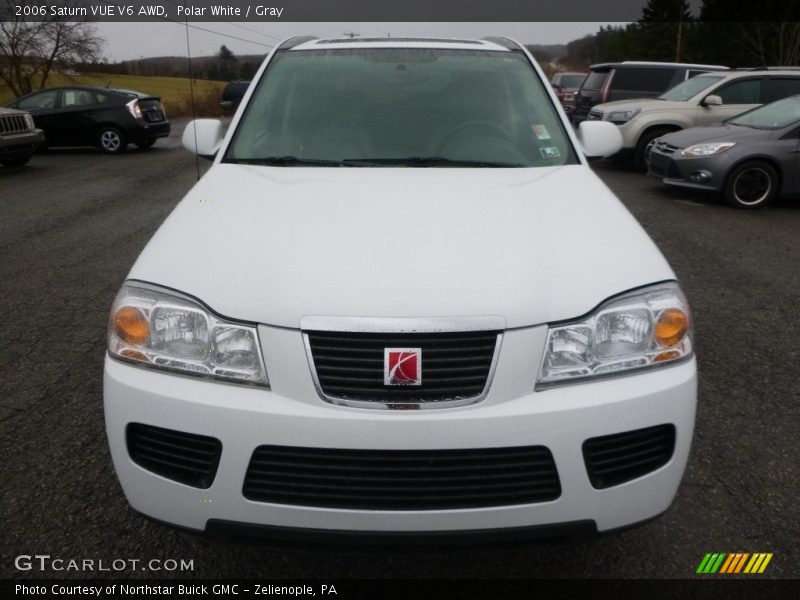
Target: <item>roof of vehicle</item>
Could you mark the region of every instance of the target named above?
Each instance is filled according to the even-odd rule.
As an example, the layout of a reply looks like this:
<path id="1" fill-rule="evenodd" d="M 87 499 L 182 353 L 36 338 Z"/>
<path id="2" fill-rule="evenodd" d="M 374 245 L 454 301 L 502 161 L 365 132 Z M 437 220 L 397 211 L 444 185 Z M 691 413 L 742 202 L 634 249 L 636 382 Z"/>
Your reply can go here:
<path id="1" fill-rule="evenodd" d="M 800 77 L 800 70 L 788 69 L 779 70 L 773 69 L 732 69 L 724 73 L 714 73 L 713 75 L 727 79 L 734 79 L 746 77 L 761 76 L 765 75 L 774 76 L 781 76 Z M 695 76 L 697 77 L 708 77 L 712 73 L 705 73 Z"/>
<path id="2" fill-rule="evenodd" d="M 96 85 L 91 85 L 78 84 L 74 85 L 55 86 L 32 92 L 26 96 L 45 91 L 54 90 L 74 89 L 87 90 L 99 92 L 109 92 L 131 96 L 136 96 L 140 98 L 148 98 L 152 95 L 136 91 Z"/>
<path id="3" fill-rule="evenodd" d="M 688 68 L 696 68 L 712 70 L 729 70 L 728 66 L 688 63 L 661 62 L 641 61 L 621 61 L 623 62 L 600 63 L 591 65 L 589 69 L 596 70 L 618 68 L 621 66 L 642 67 L 665 67 Z"/>
<path id="4" fill-rule="evenodd" d="M 422 48 L 508 51 L 512 50 L 510 41 L 498 38 L 479 40 L 448 39 L 440 38 L 345 38 L 313 39 L 305 38 L 299 44 L 292 44 L 290 39 L 281 47 L 293 50 L 317 50 L 375 48 Z"/>

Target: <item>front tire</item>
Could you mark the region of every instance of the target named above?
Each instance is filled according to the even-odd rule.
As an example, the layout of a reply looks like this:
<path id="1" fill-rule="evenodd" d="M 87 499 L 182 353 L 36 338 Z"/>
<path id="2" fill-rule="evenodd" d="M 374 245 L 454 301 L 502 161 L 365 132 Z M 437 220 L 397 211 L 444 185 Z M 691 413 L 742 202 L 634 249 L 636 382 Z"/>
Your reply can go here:
<path id="1" fill-rule="evenodd" d="M 127 147 L 127 142 L 124 135 L 121 131 L 113 127 L 104 127 L 98 134 L 98 145 L 101 150 L 108 154 L 120 154 L 125 152 Z"/>
<path id="2" fill-rule="evenodd" d="M 772 165 L 764 161 L 753 160 L 741 164 L 730 173 L 726 181 L 723 192 L 726 202 L 735 208 L 748 209 L 757 209 L 765 206 L 774 199 L 778 192 L 780 179 L 777 171 Z"/>
<path id="3" fill-rule="evenodd" d="M 6 167 L 21 167 L 27 164 L 30 160 L 32 156 L 30 155 L 0 161 L 0 163 Z"/>

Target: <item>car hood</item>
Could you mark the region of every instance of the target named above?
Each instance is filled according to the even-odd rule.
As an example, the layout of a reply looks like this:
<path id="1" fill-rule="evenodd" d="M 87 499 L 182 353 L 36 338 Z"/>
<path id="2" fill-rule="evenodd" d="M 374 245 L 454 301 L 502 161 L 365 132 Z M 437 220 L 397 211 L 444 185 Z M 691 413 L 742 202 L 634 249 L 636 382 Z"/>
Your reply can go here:
<path id="1" fill-rule="evenodd" d="M 285 168 L 221 164 L 214 166 L 174 210 L 144 250 L 129 277 L 170 287 L 201 299 L 214 311 L 229 318 L 297 328 L 304 316 L 377 317 L 503 317 L 508 328 L 569 319 L 584 315 L 606 298 L 643 285 L 675 278 L 664 258 L 630 214 L 589 169 L 582 165 L 524 169 L 382 168 Z"/>
<path id="2" fill-rule="evenodd" d="M 632 100 L 624 100 L 614 101 L 594 106 L 593 110 L 601 111 L 605 114 L 614 111 L 632 110 L 638 108 L 646 112 L 655 111 L 691 110 L 697 107 L 687 102 L 682 102 L 651 99 L 634 99 Z"/>
<path id="3" fill-rule="evenodd" d="M 679 148 L 685 148 L 696 144 L 710 142 L 740 142 L 761 140 L 769 138 L 774 132 L 770 130 L 761 130 L 742 126 L 722 125 L 694 127 L 672 133 L 662 137 L 664 141 Z"/>

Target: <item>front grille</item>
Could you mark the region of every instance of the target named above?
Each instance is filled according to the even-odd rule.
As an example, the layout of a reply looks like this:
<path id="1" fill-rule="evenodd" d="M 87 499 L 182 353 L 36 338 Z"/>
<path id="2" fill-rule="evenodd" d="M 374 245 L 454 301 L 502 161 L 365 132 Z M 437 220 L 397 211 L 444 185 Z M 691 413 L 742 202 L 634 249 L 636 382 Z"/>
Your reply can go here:
<path id="1" fill-rule="evenodd" d="M 480 397 L 488 385 L 494 355 L 499 343 L 499 331 L 409 334 L 401 333 L 341 333 L 311 331 L 306 334 L 319 387 L 326 397 L 347 400 L 387 403 L 416 403 L 467 400 Z M 421 385 L 407 386 L 384 385 L 384 352 L 385 348 L 421 348 Z"/>
<path id="2" fill-rule="evenodd" d="M 126 435 L 128 450 L 133 462 L 145 469 L 162 476 L 187 485 L 199 488 L 209 488 L 214 480 L 221 454 L 222 444 L 215 438 L 136 423 L 127 425 Z"/>
<path id="3" fill-rule="evenodd" d="M 437 510 L 515 505 L 552 501 L 560 496 L 561 490 L 558 475 L 551 452 L 543 446 L 477 449 L 435 450 L 354 450 L 273 446 L 261 446 L 255 450 L 246 474 L 242 493 L 247 499 L 271 503 L 319 507 L 380 510 Z"/>
<path id="4" fill-rule="evenodd" d="M 29 131 L 29 128 L 23 115 L 0 115 L 0 134 L 9 134 Z"/>
<path id="5" fill-rule="evenodd" d="M 589 478 L 593 487 L 597 489 L 609 488 L 640 477 L 657 469 L 668 463 L 674 452 L 676 431 L 674 425 L 666 424 L 643 429 L 589 439 L 583 443 L 583 454 Z"/>
<path id="6" fill-rule="evenodd" d="M 658 139 L 655 143 L 655 149 L 660 153 L 668 155 L 674 153 L 678 148 L 678 147 L 667 143 Z"/>

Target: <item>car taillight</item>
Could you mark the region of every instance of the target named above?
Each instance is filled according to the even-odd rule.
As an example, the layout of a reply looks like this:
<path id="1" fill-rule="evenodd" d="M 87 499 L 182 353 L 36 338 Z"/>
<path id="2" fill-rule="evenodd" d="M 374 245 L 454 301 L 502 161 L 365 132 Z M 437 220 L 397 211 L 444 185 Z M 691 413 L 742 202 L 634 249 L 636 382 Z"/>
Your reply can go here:
<path id="1" fill-rule="evenodd" d="M 141 109 L 138 103 L 138 100 L 132 100 L 126 104 L 126 107 L 133 117 L 139 119 L 143 118 Z"/>

